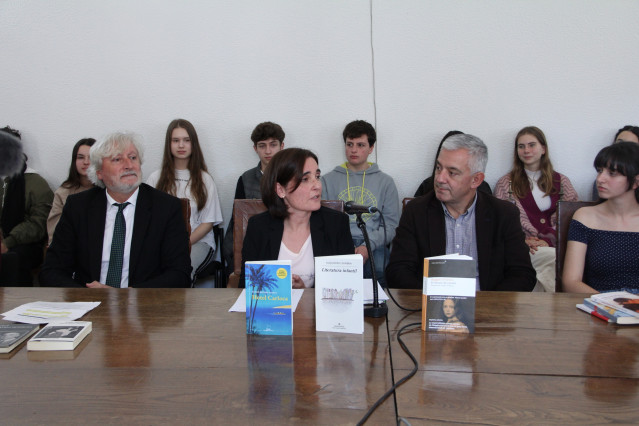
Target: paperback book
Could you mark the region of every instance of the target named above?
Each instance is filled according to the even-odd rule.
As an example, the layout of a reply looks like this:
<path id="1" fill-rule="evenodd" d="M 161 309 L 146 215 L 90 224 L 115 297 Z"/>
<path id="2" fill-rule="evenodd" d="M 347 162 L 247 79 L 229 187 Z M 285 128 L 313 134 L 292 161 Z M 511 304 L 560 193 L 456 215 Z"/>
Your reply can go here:
<path id="1" fill-rule="evenodd" d="M 639 318 L 628 314 L 619 310 L 594 301 L 592 298 L 585 298 L 583 304 L 577 304 L 577 308 L 588 313 L 605 320 L 622 325 L 639 324 Z"/>
<path id="2" fill-rule="evenodd" d="M 290 260 L 280 260 L 276 261 L 245 262 L 246 304 L 246 314 L 247 334 L 276 335 L 292 335 L 293 324 L 292 301 L 292 287 L 291 264 Z"/>
<path id="3" fill-rule="evenodd" d="M 316 331 L 326 331 L 362 334 L 364 330 L 363 281 L 363 257 L 357 253 L 352 255 L 324 256 L 315 258 L 315 293 Z"/>
<path id="4" fill-rule="evenodd" d="M 70 321 L 66 322 L 61 322 L 51 323 L 43 328 L 27 342 L 27 349 L 30 351 L 50 351 L 71 350 L 75 349 L 92 330 L 92 323 L 87 321 Z"/>
<path id="5" fill-rule="evenodd" d="M 591 296 L 592 301 L 602 305 L 604 305 L 624 313 L 630 316 L 639 318 L 639 295 L 634 294 L 626 291 L 616 291 L 614 292 L 602 293 L 596 294 Z"/>
<path id="6" fill-rule="evenodd" d="M 39 326 L 34 324 L 2 324 L 0 327 L 0 353 L 9 353 L 29 337 L 36 332 Z"/>
<path id="7" fill-rule="evenodd" d="M 422 299 L 422 330 L 427 331 L 470 333 L 474 333 L 475 315 L 476 273 L 476 261 L 468 256 L 453 254 L 441 256 L 424 258 L 423 294 Z"/>

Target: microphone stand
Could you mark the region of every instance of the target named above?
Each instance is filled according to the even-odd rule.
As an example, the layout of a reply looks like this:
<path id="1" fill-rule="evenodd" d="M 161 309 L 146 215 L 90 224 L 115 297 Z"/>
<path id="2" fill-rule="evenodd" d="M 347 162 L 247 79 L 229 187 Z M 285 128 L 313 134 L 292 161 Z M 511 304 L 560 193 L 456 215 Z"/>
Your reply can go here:
<path id="1" fill-rule="evenodd" d="M 369 258 L 369 260 L 372 272 L 373 290 L 373 304 L 364 308 L 364 316 L 376 318 L 386 316 L 388 309 L 387 304 L 379 302 L 378 285 L 373 255 L 370 244 L 370 242 L 365 223 L 362 218 L 362 213 L 358 212 L 356 215 L 356 219 L 357 225 L 362 232 L 366 246 Z"/>

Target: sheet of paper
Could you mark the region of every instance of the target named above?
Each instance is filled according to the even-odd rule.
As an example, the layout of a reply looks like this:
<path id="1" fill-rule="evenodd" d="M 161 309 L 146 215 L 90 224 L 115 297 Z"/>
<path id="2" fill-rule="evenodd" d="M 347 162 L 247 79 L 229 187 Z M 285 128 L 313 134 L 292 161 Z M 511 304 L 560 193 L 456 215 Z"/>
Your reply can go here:
<path id="1" fill-rule="evenodd" d="M 245 289 L 243 289 L 237 300 L 229 310 L 229 312 L 246 312 L 246 298 Z M 303 294 L 304 289 L 292 289 L 292 301 L 293 303 L 292 310 L 294 313 Z"/>
<path id="2" fill-rule="evenodd" d="M 98 306 L 101 302 L 49 302 L 39 301 L 25 304 L 6 312 L 2 314 L 4 320 L 23 323 L 34 324 L 44 324 L 53 322 L 68 321 L 72 321 L 80 318 L 88 312 Z"/>
<path id="3" fill-rule="evenodd" d="M 368 304 L 373 303 L 373 294 L 372 279 L 364 279 L 364 299 L 363 303 Z M 379 302 L 388 300 L 389 298 L 384 291 L 378 283 L 378 298 Z"/>
<path id="4" fill-rule="evenodd" d="M 243 290 L 234 304 L 229 310 L 229 312 L 246 312 L 246 301 L 245 290 Z M 372 279 L 364 279 L 364 304 L 371 303 L 373 302 L 373 298 Z M 293 313 L 295 311 L 303 293 L 303 289 L 293 289 Z M 379 301 L 385 301 L 389 299 L 382 288 L 378 283 L 378 295 Z"/>

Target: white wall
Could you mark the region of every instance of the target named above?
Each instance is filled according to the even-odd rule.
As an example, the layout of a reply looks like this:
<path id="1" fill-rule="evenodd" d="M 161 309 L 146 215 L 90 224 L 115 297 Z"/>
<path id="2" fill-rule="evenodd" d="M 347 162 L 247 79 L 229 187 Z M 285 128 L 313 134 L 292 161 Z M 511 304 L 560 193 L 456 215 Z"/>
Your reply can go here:
<path id="1" fill-rule="evenodd" d="M 469 1 L 313 0 L 160 1 L 154 0 L 0 0 L 0 40 L 3 57 L 0 75 L 0 124 L 21 129 L 31 167 L 38 169 L 55 189 L 67 175 L 73 143 L 83 137 L 98 137 L 115 130 L 132 130 L 144 136 L 147 148 L 143 170 L 146 175 L 159 167 L 166 126 L 175 117 L 190 119 L 197 128 L 210 171 L 218 185 L 226 222 L 229 217 L 237 176 L 257 163 L 249 136 L 256 123 L 268 120 L 280 123 L 286 131 L 286 145 L 307 147 L 318 153 L 324 172 L 344 161 L 341 131 L 347 122 L 359 118 L 377 122 L 379 143 L 375 156 L 382 169 L 395 178 L 401 197 L 410 196 L 432 168 L 435 149 L 444 133 L 454 128 L 482 137 L 489 147 L 488 181 L 492 186 L 510 167 L 514 134 L 525 125 L 537 125 L 546 131 L 555 168 L 571 178 L 581 197 L 588 199 L 594 174 L 591 164 L 597 151 L 612 140 L 615 130 L 625 124 L 639 124 L 638 2 L 631 0 L 501 0 Z M 371 9 L 374 58 L 374 83 L 371 49 Z"/>

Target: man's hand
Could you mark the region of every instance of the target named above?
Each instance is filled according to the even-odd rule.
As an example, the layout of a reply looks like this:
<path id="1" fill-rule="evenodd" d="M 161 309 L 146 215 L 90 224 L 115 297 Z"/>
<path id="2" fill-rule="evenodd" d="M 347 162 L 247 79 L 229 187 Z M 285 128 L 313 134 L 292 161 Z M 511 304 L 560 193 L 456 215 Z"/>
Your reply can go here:
<path id="1" fill-rule="evenodd" d="M 3 254 L 7 252 L 8 250 L 7 246 L 6 246 L 3 241 L 1 244 L 0 242 L 0 253 Z"/>
<path id="2" fill-rule="evenodd" d="M 94 281 L 90 283 L 88 283 L 85 285 L 89 288 L 113 288 L 109 286 L 98 282 L 99 281 Z"/>
<path id="3" fill-rule="evenodd" d="M 368 253 L 365 244 L 355 248 L 355 254 L 361 254 L 363 258 L 363 264 L 365 264 L 368 260 Z"/>

